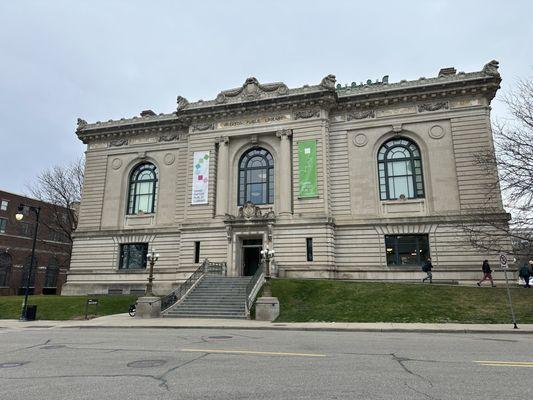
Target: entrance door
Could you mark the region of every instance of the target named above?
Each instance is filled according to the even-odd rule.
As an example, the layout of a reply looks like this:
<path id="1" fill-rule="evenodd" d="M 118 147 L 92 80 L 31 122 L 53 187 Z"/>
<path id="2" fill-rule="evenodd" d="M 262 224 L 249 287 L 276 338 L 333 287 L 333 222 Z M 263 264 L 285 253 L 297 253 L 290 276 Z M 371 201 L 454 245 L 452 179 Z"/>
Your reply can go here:
<path id="1" fill-rule="evenodd" d="M 244 239 L 242 248 L 243 264 L 243 276 L 253 276 L 259 267 L 260 263 L 260 252 L 262 248 L 262 239 Z"/>

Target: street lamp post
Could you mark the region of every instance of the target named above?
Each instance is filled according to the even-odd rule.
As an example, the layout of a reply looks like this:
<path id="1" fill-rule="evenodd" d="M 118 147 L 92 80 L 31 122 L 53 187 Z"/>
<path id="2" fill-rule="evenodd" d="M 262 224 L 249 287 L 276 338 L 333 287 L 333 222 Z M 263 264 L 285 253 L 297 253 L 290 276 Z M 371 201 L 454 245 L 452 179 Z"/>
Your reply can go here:
<path id="1" fill-rule="evenodd" d="M 29 294 L 29 290 L 31 281 L 31 276 L 35 258 L 35 249 L 36 245 L 38 228 L 39 224 L 39 220 L 41 208 L 40 206 L 31 206 L 20 203 L 18 207 L 16 217 L 15 215 L 17 221 L 21 221 L 24 217 L 24 213 L 23 212 L 25 207 L 34 212 L 36 216 L 36 223 L 33 236 L 32 250 L 31 255 L 30 265 L 28 269 L 28 273 L 26 278 L 26 282 L 25 293 L 20 320 L 23 321 L 27 321 L 27 303 Z"/>
<path id="2" fill-rule="evenodd" d="M 263 293 L 264 298 L 265 297 L 270 297 L 272 296 L 271 292 L 270 283 L 271 274 L 270 273 L 270 264 L 275 254 L 275 250 L 271 250 L 267 247 L 260 251 L 261 256 L 263 259 L 265 263 L 265 289 Z"/>
<path id="3" fill-rule="evenodd" d="M 153 291 L 153 271 L 155 263 L 158 259 L 160 254 L 156 253 L 156 252 L 154 248 L 152 248 L 149 253 L 148 252 L 147 258 L 149 262 L 149 272 L 148 283 L 146 287 L 146 294 L 144 294 L 148 297 L 152 297 L 154 296 Z"/>

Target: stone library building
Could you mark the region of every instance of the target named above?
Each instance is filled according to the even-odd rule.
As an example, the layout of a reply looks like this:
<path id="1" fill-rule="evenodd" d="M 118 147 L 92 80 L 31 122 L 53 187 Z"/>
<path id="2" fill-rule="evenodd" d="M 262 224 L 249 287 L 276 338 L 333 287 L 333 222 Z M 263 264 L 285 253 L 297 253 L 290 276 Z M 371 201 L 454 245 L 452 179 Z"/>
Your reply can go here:
<path id="1" fill-rule="evenodd" d="M 500 194 L 489 196 L 490 187 L 498 186 L 497 173 L 477 165 L 474 157 L 482 151 L 494 151 L 490 119 L 490 105 L 501 82 L 497 61 L 491 61 L 477 72 L 457 72 L 455 68 L 442 68 L 436 77 L 390 83 L 387 75 L 375 81 L 340 83 L 330 74 L 316 84 L 291 89 L 283 82 L 261 83 L 255 78 L 248 78 L 241 87 L 222 91 L 212 100 L 189 101 L 178 95 L 176 110 L 167 114 L 144 110 L 137 117 L 93 123 L 78 119 L 76 134 L 86 146 L 86 171 L 78 225 L 74 239 L 70 270 L 62 294 L 107 293 L 142 294 L 148 277 L 147 253 L 154 247 L 160 255 L 154 268 L 154 292 L 163 296 L 189 277 L 203 260 L 225 264 L 228 276 L 253 276 L 260 264 L 260 250 L 273 249 L 272 274 L 279 278 L 305 278 L 412 281 L 421 279 L 421 265 L 431 256 L 437 279 L 471 284 L 479 278 L 482 260 L 496 257 L 471 246 L 461 223 L 489 210 L 495 218 L 507 221 Z"/>

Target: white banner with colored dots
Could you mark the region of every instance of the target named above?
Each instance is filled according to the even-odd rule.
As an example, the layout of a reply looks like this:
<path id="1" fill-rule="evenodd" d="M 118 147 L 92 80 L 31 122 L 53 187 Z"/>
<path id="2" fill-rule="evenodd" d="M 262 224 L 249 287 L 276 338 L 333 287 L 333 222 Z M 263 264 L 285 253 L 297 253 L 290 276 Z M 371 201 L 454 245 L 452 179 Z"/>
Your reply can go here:
<path id="1" fill-rule="evenodd" d="M 209 168 L 209 151 L 200 151 L 198 152 L 194 152 L 193 159 L 193 173 L 192 196 L 192 204 L 208 204 L 208 188 L 209 180 L 208 182 Z"/>

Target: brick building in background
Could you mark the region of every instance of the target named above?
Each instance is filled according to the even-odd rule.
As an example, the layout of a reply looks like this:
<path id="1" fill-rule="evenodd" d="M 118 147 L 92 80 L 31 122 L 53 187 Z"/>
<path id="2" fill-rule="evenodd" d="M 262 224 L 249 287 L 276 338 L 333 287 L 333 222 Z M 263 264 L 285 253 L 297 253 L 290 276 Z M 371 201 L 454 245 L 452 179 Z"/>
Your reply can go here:
<path id="1" fill-rule="evenodd" d="M 68 223 L 68 216 L 69 210 L 44 202 L 4 191 L 0 191 L 0 295 L 8 295 L 23 294 L 26 286 L 26 279 L 31 260 L 31 254 L 36 218 L 36 214 L 27 207 L 23 209 L 24 218 L 18 222 L 15 217 L 20 203 L 28 206 L 41 207 L 34 263 L 30 285 L 30 294 L 59 294 L 66 279 L 66 275 L 69 268 L 72 245 L 69 235 L 71 228 Z"/>

